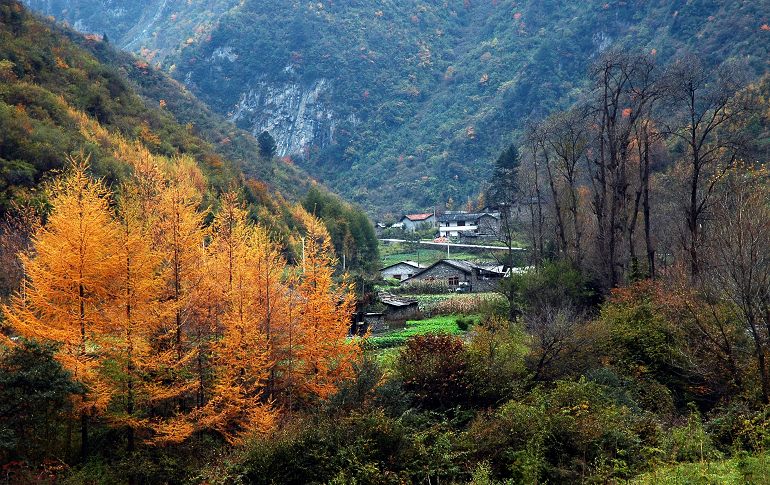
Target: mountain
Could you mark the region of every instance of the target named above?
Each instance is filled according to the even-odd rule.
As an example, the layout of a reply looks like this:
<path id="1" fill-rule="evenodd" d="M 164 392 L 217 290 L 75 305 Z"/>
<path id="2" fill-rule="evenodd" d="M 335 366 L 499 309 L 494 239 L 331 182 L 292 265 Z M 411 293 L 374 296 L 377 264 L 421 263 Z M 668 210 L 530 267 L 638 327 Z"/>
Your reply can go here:
<path id="1" fill-rule="evenodd" d="M 770 38 L 770 1 L 663 0 L 590 0 L 579 2 L 528 0 L 401 1 L 397 2 L 256 0 L 191 2 L 168 0 L 140 0 L 128 7 L 109 0 L 29 1 L 29 5 L 83 30 L 105 33 L 119 46 L 142 54 L 160 65 L 216 111 L 255 135 L 267 129 L 277 141 L 280 155 L 289 155 L 303 168 L 341 194 L 374 212 L 413 210 L 451 201 L 458 205 L 479 192 L 490 175 L 492 158 L 513 140 L 525 122 L 571 103 L 585 86 L 585 73 L 591 62 L 604 50 L 615 47 L 653 52 L 664 62 L 684 50 L 695 51 L 714 65 L 731 58 L 745 60 L 758 74 L 768 70 Z"/>
<path id="2" fill-rule="evenodd" d="M 201 168 L 206 184 L 206 204 L 214 209 L 216 195 L 231 189 L 243 193 L 253 218 L 269 229 L 274 237 L 284 243 L 288 257 L 292 256 L 288 241 L 296 224 L 290 207 L 295 201 L 311 205 L 331 231 L 335 246 L 347 255 L 348 269 L 366 269 L 377 260 L 375 232 L 363 212 L 341 201 L 316 184 L 300 169 L 279 159 L 261 155 L 256 140 L 212 112 L 177 82 L 131 55 L 118 51 L 101 38 L 68 30 L 28 13 L 19 3 L 11 0 L 0 0 L 0 217 L 19 204 L 45 204 L 44 191 L 39 190 L 50 176 L 63 168 L 69 157 L 88 156 L 93 174 L 114 186 L 126 177 L 131 167 L 124 160 L 130 147 L 148 151 L 153 156 L 170 158 L 188 156 Z"/>

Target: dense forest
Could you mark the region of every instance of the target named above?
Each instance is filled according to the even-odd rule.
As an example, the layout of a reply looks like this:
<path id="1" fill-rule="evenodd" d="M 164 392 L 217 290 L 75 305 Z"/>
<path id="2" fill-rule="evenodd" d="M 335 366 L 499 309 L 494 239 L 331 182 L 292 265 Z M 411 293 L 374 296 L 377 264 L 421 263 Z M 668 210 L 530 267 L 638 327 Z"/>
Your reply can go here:
<path id="1" fill-rule="evenodd" d="M 141 36 L 129 18 L 137 15 L 150 32 L 170 19 L 135 4 L 111 27 L 79 1 L 65 19 L 108 33 L 83 35 L 27 11 L 17 0 L 0 2 L 0 483 L 469 483 L 476 484 L 559 483 L 767 483 L 770 476 L 770 137 L 769 19 L 762 2 L 386 2 L 374 9 L 369 2 L 209 2 L 214 18 L 195 2 L 168 2 L 181 26 L 155 39 L 157 53 L 140 59 L 115 48 Z M 309 178 L 305 168 L 373 211 L 397 211 L 396 197 L 409 198 L 404 207 L 453 201 L 499 212 L 498 263 L 505 271 L 493 293 L 412 294 L 438 330 L 410 334 L 412 320 L 385 336 L 351 327 L 354 313 L 383 309 L 372 291 L 404 292 L 406 287 L 377 277 L 380 246 L 366 213 Z M 295 64 L 283 76 L 308 80 L 353 70 L 361 77 L 335 93 L 351 104 L 334 104 L 348 122 L 349 140 L 296 160 L 279 156 L 281 138 L 265 129 L 253 136 L 222 118 L 236 85 L 265 70 L 282 70 L 288 56 Z M 237 54 L 244 70 L 218 70 L 200 60 L 238 40 L 219 59 Z M 460 174 L 445 160 L 470 153 L 476 158 Z M 482 83 L 474 66 L 481 61 L 497 66 Z M 424 150 L 425 158 L 393 158 L 405 148 Z M 454 146 L 453 122 L 473 145 Z M 359 107 L 351 93 L 364 89 L 373 105 Z M 160 65 L 191 81 L 183 86 L 153 65 Z M 402 121 L 373 129 L 386 118 L 385 105 Z M 517 80 L 502 88 L 497 77 L 513 71 Z M 403 47 L 414 42 L 426 44 L 417 54 Z M 336 53 L 357 44 L 353 58 Z M 361 64 L 384 63 L 379 70 L 363 70 Z M 478 121 L 469 137 L 466 115 Z M 420 170 L 431 180 L 410 182 Z M 435 104 L 451 98 L 452 110 Z"/>
<path id="2" fill-rule="evenodd" d="M 120 53 L 98 38 L 78 35 L 30 15 L 15 1 L 3 5 L 2 42 L 0 49 L 0 165 L 4 177 L 0 181 L 0 213 L 5 214 L 11 207 L 44 211 L 46 193 L 37 188 L 48 176 L 64 167 L 67 157 L 79 154 L 90 158 L 91 173 L 109 185 L 119 183 L 130 173 L 129 166 L 116 155 L 118 144 L 134 141 L 155 155 L 167 157 L 191 156 L 201 168 L 207 185 L 202 205 L 215 207 L 217 195 L 230 190 L 240 190 L 249 206 L 250 217 L 264 226 L 276 237 L 286 242 L 294 225 L 290 208 L 291 202 L 301 202 L 314 182 L 305 174 L 262 150 L 257 140 L 233 127 L 212 113 L 177 84 L 142 61 Z M 377 259 L 371 224 L 360 225 L 364 214 L 341 201 L 320 186 L 313 191 L 329 206 L 341 207 L 322 216 L 334 229 L 334 243 L 340 248 L 345 240 L 355 269 L 365 260 Z M 294 258 L 287 243 L 288 258 Z"/>
<path id="3" fill-rule="evenodd" d="M 66 2 L 29 0 L 31 6 L 93 34 L 107 33 L 111 40 L 163 67 L 215 110 L 256 134 L 267 128 L 292 158 L 316 178 L 376 215 L 392 212 L 391 196 L 397 197 L 403 210 L 417 212 L 441 203 L 458 207 L 476 196 L 491 173 L 489 160 L 513 141 L 526 122 L 572 104 L 587 85 L 586 69 L 610 46 L 653 52 L 664 63 L 684 49 L 700 55 L 709 68 L 731 58 L 744 59 L 756 74 L 767 69 L 768 32 L 761 27 L 769 22 L 767 1 L 698 1 L 594 0 L 581 2 L 492 0 L 415 0 L 375 3 L 363 1 L 198 2 L 142 0 L 123 10 L 113 8 L 111 2 L 76 0 Z M 390 190 L 382 192 L 378 182 L 387 180 Z"/>

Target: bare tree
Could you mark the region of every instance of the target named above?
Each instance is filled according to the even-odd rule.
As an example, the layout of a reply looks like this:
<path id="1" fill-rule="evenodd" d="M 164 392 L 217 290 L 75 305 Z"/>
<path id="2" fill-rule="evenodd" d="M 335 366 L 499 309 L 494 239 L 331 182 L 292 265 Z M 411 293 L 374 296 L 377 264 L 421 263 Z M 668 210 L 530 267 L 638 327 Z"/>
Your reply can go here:
<path id="1" fill-rule="evenodd" d="M 707 273 L 714 292 L 731 302 L 737 309 L 753 342 L 755 358 L 760 380 L 763 402 L 770 403 L 770 372 L 765 358 L 770 348 L 770 188 L 770 174 L 764 169 L 747 168 L 740 164 L 736 164 L 724 171 L 717 187 L 719 197 L 714 197 L 713 208 L 714 224 L 709 227 L 709 235 L 713 242 Z"/>
<path id="2" fill-rule="evenodd" d="M 36 211 L 31 207 L 13 206 L 10 211 L 6 212 L 0 222 L 0 300 L 6 298 L 19 289 L 24 278 L 24 268 L 20 255 L 29 249 L 31 242 L 31 236 L 39 223 L 39 217 Z"/>
<path id="3" fill-rule="evenodd" d="M 586 322 L 586 317 L 579 312 L 572 305 L 560 306 L 547 305 L 541 308 L 533 309 L 524 314 L 525 328 L 533 339 L 533 350 L 529 357 L 529 365 L 533 373 L 533 380 L 539 380 L 553 377 L 554 368 L 559 360 L 567 357 L 576 350 L 579 343 L 577 329 Z"/>
<path id="4" fill-rule="evenodd" d="M 659 165 L 665 157 L 665 148 L 660 143 L 662 135 L 656 128 L 652 118 L 647 117 L 638 121 L 634 128 L 633 143 L 638 171 L 638 179 L 636 183 L 636 189 L 633 200 L 633 207 L 630 213 L 631 219 L 628 226 L 628 244 L 630 257 L 632 262 L 637 261 L 635 233 L 639 216 L 641 211 L 644 236 L 644 241 L 647 270 L 647 276 L 654 279 L 656 275 L 656 252 L 652 229 L 652 210 L 650 188 L 652 169 Z"/>
<path id="5" fill-rule="evenodd" d="M 585 122 L 586 114 L 585 107 L 578 107 L 566 112 L 557 114 L 548 119 L 544 134 L 544 151 L 552 152 L 553 170 L 548 162 L 548 175 L 554 198 L 558 200 L 563 198 L 566 205 L 565 215 L 561 215 L 561 207 L 557 207 L 559 224 L 567 226 L 561 228 L 560 234 L 566 234 L 563 249 L 576 268 L 582 268 L 584 254 L 582 246 L 583 236 L 583 225 L 579 214 L 580 208 L 579 186 L 581 182 L 581 169 L 585 164 L 586 151 L 588 143 L 588 128 Z M 562 188 L 563 194 L 557 194 L 556 185 Z M 559 180 L 555 181 L 556 176 Z"/>
<path id="6" fill-rule="evenodd" d="M 673 120 L 665 123 L 665 133 L 682 143 L 684 148 L 680 161 L 686 166 L 686 188 L 687 196 L 684 206 L 686 228 L 682 242 L 683 248 L 688 255 L 691 276 L 696 277 L 702 269 L 700 251 L 704 241 L 704 235 L 701 230 L 705 213 L 708 209 L 716 185 L 726 169 L 735 161 L 745 143 L 745 136 L 741 130 L 726 130 L 727 126 L 744 118 L 751 112 L 753 103 L 746 97 L 734 96 L 746 83 L 743 71 L 734 65 L 725 65 L 715 70 L 707 69 L 695 55 L 688 55 L 674 62 L 665 76 L 668 98 L 675 107 L 675 113 L 664 118 Z"/>
<path id="7" fill-rule="evenodd" d="M 597 253 L 603 257 L 605 283 L 611 288 L 620 281 L 623 270 L 628 267 L 628 260 L 621 255 L 622 241 L 626 234 L 630 219 L 629 202 L 629 148 L 635 124 L 645 118 L 651 104 L 659 95 L 656 66 L 651 56 L 632 55 L 617 51 L 611 51 L 603 56 L 593 67 L 590 75 L 594 80 L 594 90 L 590 103 L 594 143 L 589 153 L 593 198 L 592 208 L 597 220 Z"/>
<path id="8" fill-rule="evenodd" d="M 532 136 L 525 136 L 524 155 L 519 166 L 518 177 L 521 194 L 519 207 L 526 213 L 528 230 L 532 247 L 529 259 L 531 264 L 538 266 L 542 263 L 545 254 L 545 241 L 544 230 L 546 222 L 545 209 L 545 203 L 539 159 L 539 145 L 532 140 Z"/>

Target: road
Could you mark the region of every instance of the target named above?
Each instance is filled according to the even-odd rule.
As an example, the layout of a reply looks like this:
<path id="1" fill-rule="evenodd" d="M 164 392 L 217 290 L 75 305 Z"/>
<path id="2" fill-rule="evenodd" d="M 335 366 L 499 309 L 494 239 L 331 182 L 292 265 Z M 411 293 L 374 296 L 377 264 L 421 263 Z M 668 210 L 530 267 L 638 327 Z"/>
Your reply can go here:
<path id="1" fill-rule="evenodd" d="M 431 241 L 420 240 L 418 244 L 426 246 L 431 246 L 439 248 L 453 247 L 457 248 L 476 249 L 498 250 L 503 251 L 509 248 L 502 246 L 478 245 L 453 243 L 439 243 Z M 394 243 L 417 242 L 415 241 L 410 241 L 402 239 L 379 239 L 381 242 Z M 525 248 L 515 247 L 514 246 L 513 251 L 525 251 Z"/>

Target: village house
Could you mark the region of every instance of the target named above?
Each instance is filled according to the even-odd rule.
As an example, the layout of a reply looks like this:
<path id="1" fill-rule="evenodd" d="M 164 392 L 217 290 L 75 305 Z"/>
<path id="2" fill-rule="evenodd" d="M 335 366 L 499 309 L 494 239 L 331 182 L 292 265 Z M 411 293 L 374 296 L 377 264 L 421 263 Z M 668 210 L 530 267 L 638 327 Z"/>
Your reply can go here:
<path id="1" fill-rule="evenodd" d="M 403 322 L 410 319 L 416 318 L 420 312 L 418 301 L 413 299 L 398 297 L 389 293 L 381 292 L 378 296 L 379 300 L 384 306 L 383 314 L 385 322 Z"/>
<path id="2" fill-rule="evenodd" d="M 445 259 L 439 261 L 420 271 L 410 278 L 403 280 L 402 284 L 407 285 L 417 283 L 434 283 L 445 285 L 449 291 L 455 291 L 459 288 L 472 292 L 482 292 L 495 290 L 501 279 L 506 276 L 506 270 L 501 266 L 491 265 L 487 266 L 460 260 Z"/>
<path id="3" fill-rule="evenodd" d="M 420 214 L 410 214 L 403 216 L 397 224 L 400 224 L 403 229 L 408 232 L 414 232 L 426 228 L 432 228 L 436 227 L 436 218 L 434 213 L 422 213 Z M 396 227 L 395 223 L 392 227 Z"/>
<path id="4" fill-rule="evenodd" d="M 380 270 L 380 274 L 383 279 L 387 279 L 391 278 L 399 280 L 407 279 L 415 274 L 425 267 L 420 265 L 416 262 L 412 261 L 402 261 L 385 267 Z"/>
<path id="5" fill-rule="evenodd" d="M 438 217 L 439 229 L 439 235 L 442 237 L 472 237 L 493 238 L 500 234 L 500 216 L 499 212 L 489 212 L 472 213 L 462 212 L 446 212 Z"/>

